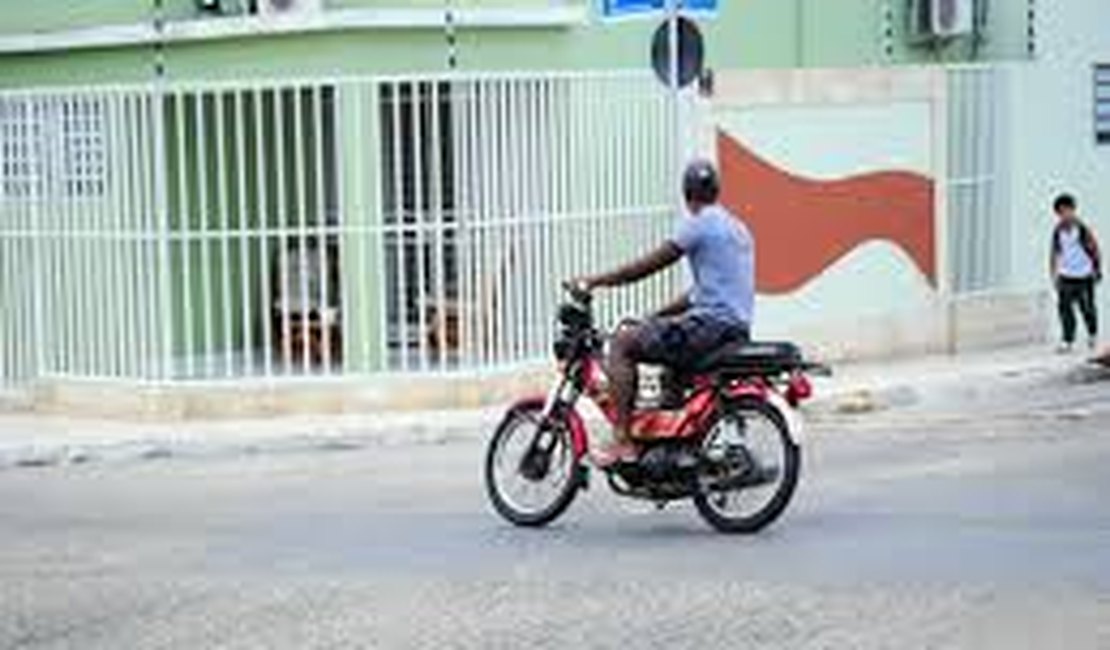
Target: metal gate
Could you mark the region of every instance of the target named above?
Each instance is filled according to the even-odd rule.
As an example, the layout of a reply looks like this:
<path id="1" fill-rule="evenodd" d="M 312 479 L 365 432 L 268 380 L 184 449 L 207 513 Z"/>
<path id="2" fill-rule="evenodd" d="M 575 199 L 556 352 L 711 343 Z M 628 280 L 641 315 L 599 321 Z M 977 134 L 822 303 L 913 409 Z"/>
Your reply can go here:
<path id="1" fill-rule="evenodd" d="M 662 239 L 673 226 L 675 164 L 690 151 L 677 152 L 670 119 L 675 106 L 655 79 L 641 73 L 545 73 L 398 77 L 16 91 L 0 93 L 0 347 L 1 384 L 11 388 L 41 375 L 153 381 L 293 377 L 482 369 L 538 359 L 548 352 L 559 280 L 623 258 Z M 645 310 L 669 298 L 679 278 L 672 274 L 602 301 L 604 318 Z M 692 149 L 698 121 L 687 111 L 685 120 Z M 681 110 L 693 111 L 695 99 L 684 97 Z"/>

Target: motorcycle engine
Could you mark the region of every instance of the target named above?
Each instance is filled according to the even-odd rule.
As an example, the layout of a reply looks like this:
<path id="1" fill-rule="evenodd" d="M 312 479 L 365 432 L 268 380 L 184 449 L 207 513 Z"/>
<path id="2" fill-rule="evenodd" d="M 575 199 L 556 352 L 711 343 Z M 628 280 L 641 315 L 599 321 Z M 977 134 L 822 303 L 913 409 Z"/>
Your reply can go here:
<path id="1" fill-rule="evenodd" d="M 699 460 L 696 452 L 685 445 L 669 444 L 664 443 L 653 446 L 643 453 L 638 463 L 648 481 L 657 482 L 680 481 L 698 470 Z"/>

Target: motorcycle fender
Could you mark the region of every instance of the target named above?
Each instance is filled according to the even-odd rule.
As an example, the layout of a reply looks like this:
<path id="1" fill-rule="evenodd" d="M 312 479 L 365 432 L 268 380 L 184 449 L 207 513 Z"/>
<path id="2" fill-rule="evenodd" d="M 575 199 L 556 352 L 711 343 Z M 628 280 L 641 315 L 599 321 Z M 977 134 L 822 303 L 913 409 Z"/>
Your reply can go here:
<path id="1" fill-rule="evenodd" d="M 766 396 L 767 403 L 778 411 L 786 424 L 788 433 L 793 443 L 801 447 L 804 439 L 804 422 L 800 413 L 793 407 L 788 402 L 782 395 L 769 390 Z"/>
<path id="2" fill-rule="evenodd" d="M 571 433 L 573 450 L 576 458 L 581 458 L 588 452 L 588 439 L 586 427 L 579 413 L 574 409 L 567 411 L 568 423 Z M 518 400 L 510 407 L 509 412 L 518 410 L 529 411 L 544 411 L 550 398 L 545 395 L 536 395 Z"/>

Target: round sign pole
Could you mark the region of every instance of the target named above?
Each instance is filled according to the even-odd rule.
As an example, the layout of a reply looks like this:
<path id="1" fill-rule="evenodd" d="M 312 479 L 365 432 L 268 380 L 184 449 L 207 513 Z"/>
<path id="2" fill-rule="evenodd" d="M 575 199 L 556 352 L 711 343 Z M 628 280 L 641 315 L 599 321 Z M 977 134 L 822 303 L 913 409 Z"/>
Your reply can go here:
<path id="1" fill-rule="evenodd" d="M 679 12 L 681 0 L 666 0 L 666 6 L 669 36 L 669 84 L 671 108 L 672 166 L 672 173 L 669 181 L 673 186 L 681 170 L 682 160 L 681 107 L 681 89 L 679 75 Z M 680 193 L 676 193 L 675 203 L 676 214 L 681 210 L 682 204 Z"/>

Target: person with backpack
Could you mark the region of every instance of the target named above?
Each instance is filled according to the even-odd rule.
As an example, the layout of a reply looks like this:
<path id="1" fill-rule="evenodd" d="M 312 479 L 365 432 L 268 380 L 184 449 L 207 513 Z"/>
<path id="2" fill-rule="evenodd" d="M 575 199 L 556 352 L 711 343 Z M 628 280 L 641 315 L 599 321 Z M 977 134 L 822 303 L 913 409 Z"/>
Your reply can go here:
<path id="1" fill-rule="evenodd" d="M 1077 322 L 1075 311 L 1077 305 L 1083 318 L 1088 335 L 1088 344 L 1091 350 L 1097 345 L 1098 329 L 1098 318 L 1094 287 L 1101 281 L 1101 257 L 1097 240 L 1092 230 L 1077 215 L 1077 204 L 1075 198 L 1067 193 L 1056 198 L 1053 205 L 1058 221 L 1053 231 L 1050 256 L 1050 271 L 1058 297 L 1058 308 L 1062 331 L 1061 352 L 1068 352 L 1073 348 L 1076 338 Z"/>

